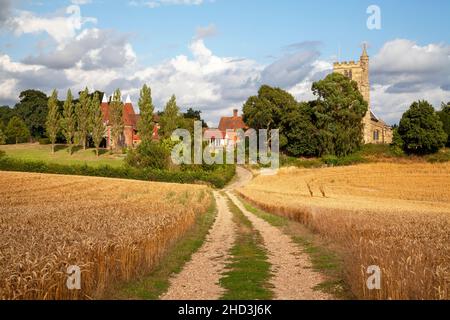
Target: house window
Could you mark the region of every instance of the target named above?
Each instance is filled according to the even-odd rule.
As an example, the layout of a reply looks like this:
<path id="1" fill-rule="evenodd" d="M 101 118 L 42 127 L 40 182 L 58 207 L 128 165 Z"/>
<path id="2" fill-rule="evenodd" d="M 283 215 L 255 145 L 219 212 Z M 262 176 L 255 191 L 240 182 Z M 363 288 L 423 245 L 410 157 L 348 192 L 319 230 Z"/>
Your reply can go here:
<path id="1" fill-rule="evenodd" d="M 379 130 L 375 130 L 373 133 L 373 137 L 374 141 L 379 141 Z"/>

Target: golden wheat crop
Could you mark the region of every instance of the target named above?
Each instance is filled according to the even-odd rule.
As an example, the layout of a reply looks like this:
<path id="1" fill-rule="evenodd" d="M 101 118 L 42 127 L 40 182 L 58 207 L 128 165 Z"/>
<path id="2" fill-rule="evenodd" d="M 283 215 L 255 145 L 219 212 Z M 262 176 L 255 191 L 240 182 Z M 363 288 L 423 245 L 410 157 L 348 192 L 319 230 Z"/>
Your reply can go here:
<path id="1" fill-rule="evenodd" d="M 125 281 L 149 271 L 155 267 L 172 243 L 193 225 L 198 214 L 205 213 L 211 202 L 211 194 L 205 186 L 180 185 L 97 178 L 0 172 L 0 299 L 82 299 L 99 298 L 110 285 L 117 281 Z M 68 290 L 66 286 L 68 265 L 78 265 L 81 269 L 81 290 Z"/>
<path id="2" fill-rule="evenodd" d="M 450 164 L 440 164 L 412 163 L 406 164 L 378 163 L 346 167 L 311 169 L 284 168 L 275 176 L 259 176 L 247 186 L 238 190 L 242 196 L 257 206 L 268 211 L 290 217 L 305 224 L 331 241 L 342 250 L 346 275 L 353 292 L 357 297 L 365 299 L 450 299 Z M 368 277 L 367 266 L 376 265 L 380 267 L 382 284 L 380 290 L 368 290 L 366 283 Z"/>

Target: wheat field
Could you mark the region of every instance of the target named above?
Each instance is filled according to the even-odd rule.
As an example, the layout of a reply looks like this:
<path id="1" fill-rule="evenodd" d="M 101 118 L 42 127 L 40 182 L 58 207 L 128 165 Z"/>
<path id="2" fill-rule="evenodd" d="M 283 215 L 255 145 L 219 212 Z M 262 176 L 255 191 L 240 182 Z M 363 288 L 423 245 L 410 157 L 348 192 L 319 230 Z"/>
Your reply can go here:
<path id="1" fill-rule="evenodd" d="M 213 199 L 207 187 L 84 177 L 74 177 L 38 174 L 0 172 L 0 299 L 90 299 L 101 298 L 103 293 L 115 282 L 129 280 L 153 269 L 170 246 L 193 225 L 197 216 L 207 211 Z M 81 290 L 67 290 L 67 268 L 70 264 L 81 267 Z"/>
<path id="2" fill-rule="evenodd" d="M 262 209 L 300 221 L 335 245 L 343 256 L 345 275 L 353 293 L 360 299 L 450 299 L 450 164 L 408 163 L 410 164 L 376 163 L 347 167 L 311 169 L 284 168 L 275 176 L 259 176 L 248 185 L 238 190 L 241 196 Z M 369 290 L 366 285 L 368 275 L 367 268 L 372 265 L 380 266 L 381 272 L 381 288 L 377 290 Z"/>

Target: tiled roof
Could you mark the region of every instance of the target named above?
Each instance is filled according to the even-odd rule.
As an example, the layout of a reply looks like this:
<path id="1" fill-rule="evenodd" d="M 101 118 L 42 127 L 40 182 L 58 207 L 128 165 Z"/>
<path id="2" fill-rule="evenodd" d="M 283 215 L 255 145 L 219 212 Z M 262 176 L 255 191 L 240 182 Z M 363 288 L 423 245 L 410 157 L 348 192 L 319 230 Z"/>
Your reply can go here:
<path id="1" fill-rule="evenodd" d="M 219 124 L 219 128 L 222 132 L 226 132 L 226 130 L 228 130 L 247 129 L 247 127 L 244 122 L 242 117 L 240 116 L 235 116 L 231 117 L 222 117 Z"/>

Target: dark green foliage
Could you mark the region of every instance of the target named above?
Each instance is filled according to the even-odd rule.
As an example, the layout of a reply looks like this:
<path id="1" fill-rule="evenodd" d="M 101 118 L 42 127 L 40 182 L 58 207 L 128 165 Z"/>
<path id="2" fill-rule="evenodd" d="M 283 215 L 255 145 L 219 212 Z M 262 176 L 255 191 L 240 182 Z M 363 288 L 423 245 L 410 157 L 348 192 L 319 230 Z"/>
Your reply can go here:
<path id="1" fill-rule="evenodd" d="M 393 129 L 393 138 L 391 146 L 392 148 L 393 153 L 400 156 L 401 155 L 403 154 L 404 143 L 398 131 L 398 127 L 397 127 Z"/>
<path id="2" fill-rule="evenodd" d="M 79 143 L 83 148 L 83 150 L 86 150 L 87 144 L 87 139 L 90 132 L 91 118 L 90 111 L 91 113 L 91 100 L 89 96 L 89 92 L 88 88 L 84 88 L 86 89 L 80 93 L 78 104 L 77 102 L 75 106 L 77 138 Z"/>
<path id="3" fill-rule="evenodd" d="M 75 132 L 76 134 L 77 120 L 76 122 L 77 116 L 75 110 L 75 106 L 73 102 L 73 98 L 70 88 L 67 93 L 66 99 L 64 103 L 63 112 L 61 120 L 60 119 L 62 132 L 64 136 L 69 147 L 69 154 L 72 154 Z"/>
<path id="4" fill-rule="evenodd" d="M 40 145 L 47 145 L 51 144 L 51 142 L 49 138 L 40 138 L 38 141 Z"/>
<path id="5" fill-rule="evenodd" d="M 27 90 L 22 92 L 21 91 L 19 98 L 20 102 L 15 105 L 14 113 L 18 116 L 24 120 L 30 132 L 33 137 L 37 138 L 41 137 L 45 135 L 45 126 L 48 109 L 47 106 L 48 98 L 45 93 L 37 90 Z"/>
<path id="6" fill-rule="evenodd" d="M 363 129 L 362 120 L 368 109 L 368 107 L 357 87 L 357 83 L 340 74 L 332 73 L 323 80 L 314 83 L 312 87 L 312 92 L 319 98 L 312 104 L 313 114 L 313 121 L 317 129 L 318 141 L 317 146 L 319 155 L 329 154 L 339 156 L 345 156 L 354 152 L 360 148 L 363 142 Z"/>
<path id="7" fill-rule="evenodd" d="M 199 121 L 201 120 L 201 114 L 202 112 L 198 110 L 194 110 L 193 108 L 189 108 L 186 113 L 183 114 L 183 117 L 189 119 L 193 119 Z"/>
<path id="8" fill-rule="evenodd" d="M 0 129 L 2 126 L 6 127 L 6 126 L 10 120 L 15 114 L 15 110 L 11 108 L 8 106 L 1 106 L 0 109 Z"/>
<path id="9" fill-rule="evenodd" d="M 99 156 L 99 148 L 101 144 L 105 132 L 105 128 L 103 122 L 103 116 L 100 104 L 100 100 L 97 91 L 92 98 L 89 98 L 90 102 L 90 119 L 89 119 L 91 131 L 91 137 L 94 145 L 96 149 L 96 155 Z"/>
<path id="10" fill-rule="evenodd" d="M 263 129 L 271 130 L 276 129 L 280 129 L 280 148 L 283 149 L 288 142 L 287 135 L 291 129 L 290 128 L 291 120 L 289 120 L 289 116 L 298 116 L 298 104 L 293 96 L 287 92 L 279 88 L 273 88 L 264 84 L 259 90 L 257 96 L 250 97 L 243 106 L 243 120 L 249 127 L 256 130 Z"/>
<path id="11" fill-rule="evenodd" d="M 443 124 L 443 128 L 448 137 L 447 139 L 446 146 L 449 147 L 450 147 L 450 102 L 449 102 L 446 104 L 442 103 L 442 110 L 438 112 L 439 117 Z"/>
<path id="12" fill-rule="evenodd" d="M 320 156 L 328 154 L 339 156 L 346 156 L 359 149 L 363 141 L 363 131 L 362 120 L 367 111 L 367 105 L 359 91 L 355 82 L 342 75 L 333 73 L 324 79 L 313 84 L 312 89 L 318 100 L 307 103 L 298 103 L 290 93 L 278 88 L 272 88 L 265 85 L 260 88 L 257 96 L 250 97 L 244 105 L 244 120 L 251 129 L 280 129 L 280 149 L 293 156 Z"/>
<path id="13" fill-rule="evenodd" d="M 5 133 L 7 137 L 8 142 L 13 143 L 20 143 L 27 142 L 30 136 L 30 132 L 28 128 L 23 120 L 17 116 L 13 116 L 15 117 L 11 118 L 5 130 Z"/>
<path id="14" fill-rule="evenodd" d="M 181 171 L 153 169 L 140 169 L 127 166 L 115 168 L 108 166 L 93 167 L 86 165 L 64 165 L 53 163 L 49 163 L 38 161 L 29 161 L 14 159 L 5 156 L 0 158 L 0 170 L 6 171 L 29 172 L 57 174 L 71 175 L 92 176 L 116 178 L 137 180 L 178 183 L 197 183 L 202 182 L 210 184 L 218 188 L 222 188 L 235 176 L 235 166 L 230 165 L 218 166 L 212 171 L 195 170 L 191 171 Z"/>
<path id="15" fill-rule="evenodd" d="M 409 109 L 404 113 L 399 125 L 398 132 L 403 142 L 403 148 L 406 153 L 411 154 L 417 154 L 421 155 L 434 153 L 444 146 L 447 141 L 447 135 L 443 129 L 443 125 L 439 117 L 436 113 L 432 105 L 423 100 L 423 101 L 414 102 Z"/>
<path id="16" fill-rule="evenodd" d="M 169 160 L 170 152 L 162 145 L 158 142 L 147 141 L 143 141 L 135 150 L 130 150 L 127 154 L 126 163 L 132 167 L 141 168 L 164 169 L 168 168 L 169 164 Z"/>
<path id="17" fill-rule="evenodd" d="M 58 102 L 58 94 L 56 90 L 53 90 L 51 97 L 48 100 L 48 112 L 46 121 L 45 126 L 46 124 L 46 134 L 50 140 L 52 145 L 52 153 L 54 153 L 54 149 L 56 140 L 60 129 L 60 116 Z"/>
<path id="18" fill-rule="evenodd" d="M 302 103 L 296 108 L 289 111 L 283 118 L 283 126 L 287 129 L 285 129 L 287 140 L 286 152 L 293 156 L 304 156 L 308 157 L 317 156 L 319 148 L 318 141 L 317 130 L 312 121 L 313 113 L 309 103 Z"/>
<path id="19" fill-rule="evenodd" d="M 152 101 L 151 92 L 151 88 L 146 85 L 144 85 L 140 93 L 140 98 L 138 103 L 140 111 L 140 118 L 138 124 L 138 129 L 140 137 L 142 142 L 151 142 L 153 139 L 154 120 L 153 119 L 154 107 Z"/>
<path id="20" fill-rule="evenodd" d="M 117 153 L 120 148 L 120 139 L 123 133 L 124 128 L 123 117 L 123 110 L 124 106 L 121 100 L 121 93 L 118 88 L 114 93 L 112 100 L 110 104 L 110 115 L 111 135 L 112 143 L 114 148 Z"/>
<path id="21" fill-rule="evenodd" d="M 4 130 L 3 126 L 4 125 L 0 126 L 0 145 L 2 145 L 6 144 L 7 140 L 7 137 L 5 133 L 4 132 L 5 128 Z"/>
<path id="22" fill-rule="evenodd" d="M 162 137 L 167 138 L 171 137 L 172 133 L 179 127 L 180 118 L 181 118 L 180 114 L 180 110 L 177 104 L 175 95 L 172 96 L 166 105 L 163 113 L 160 118 L 161 132 Z"/>

